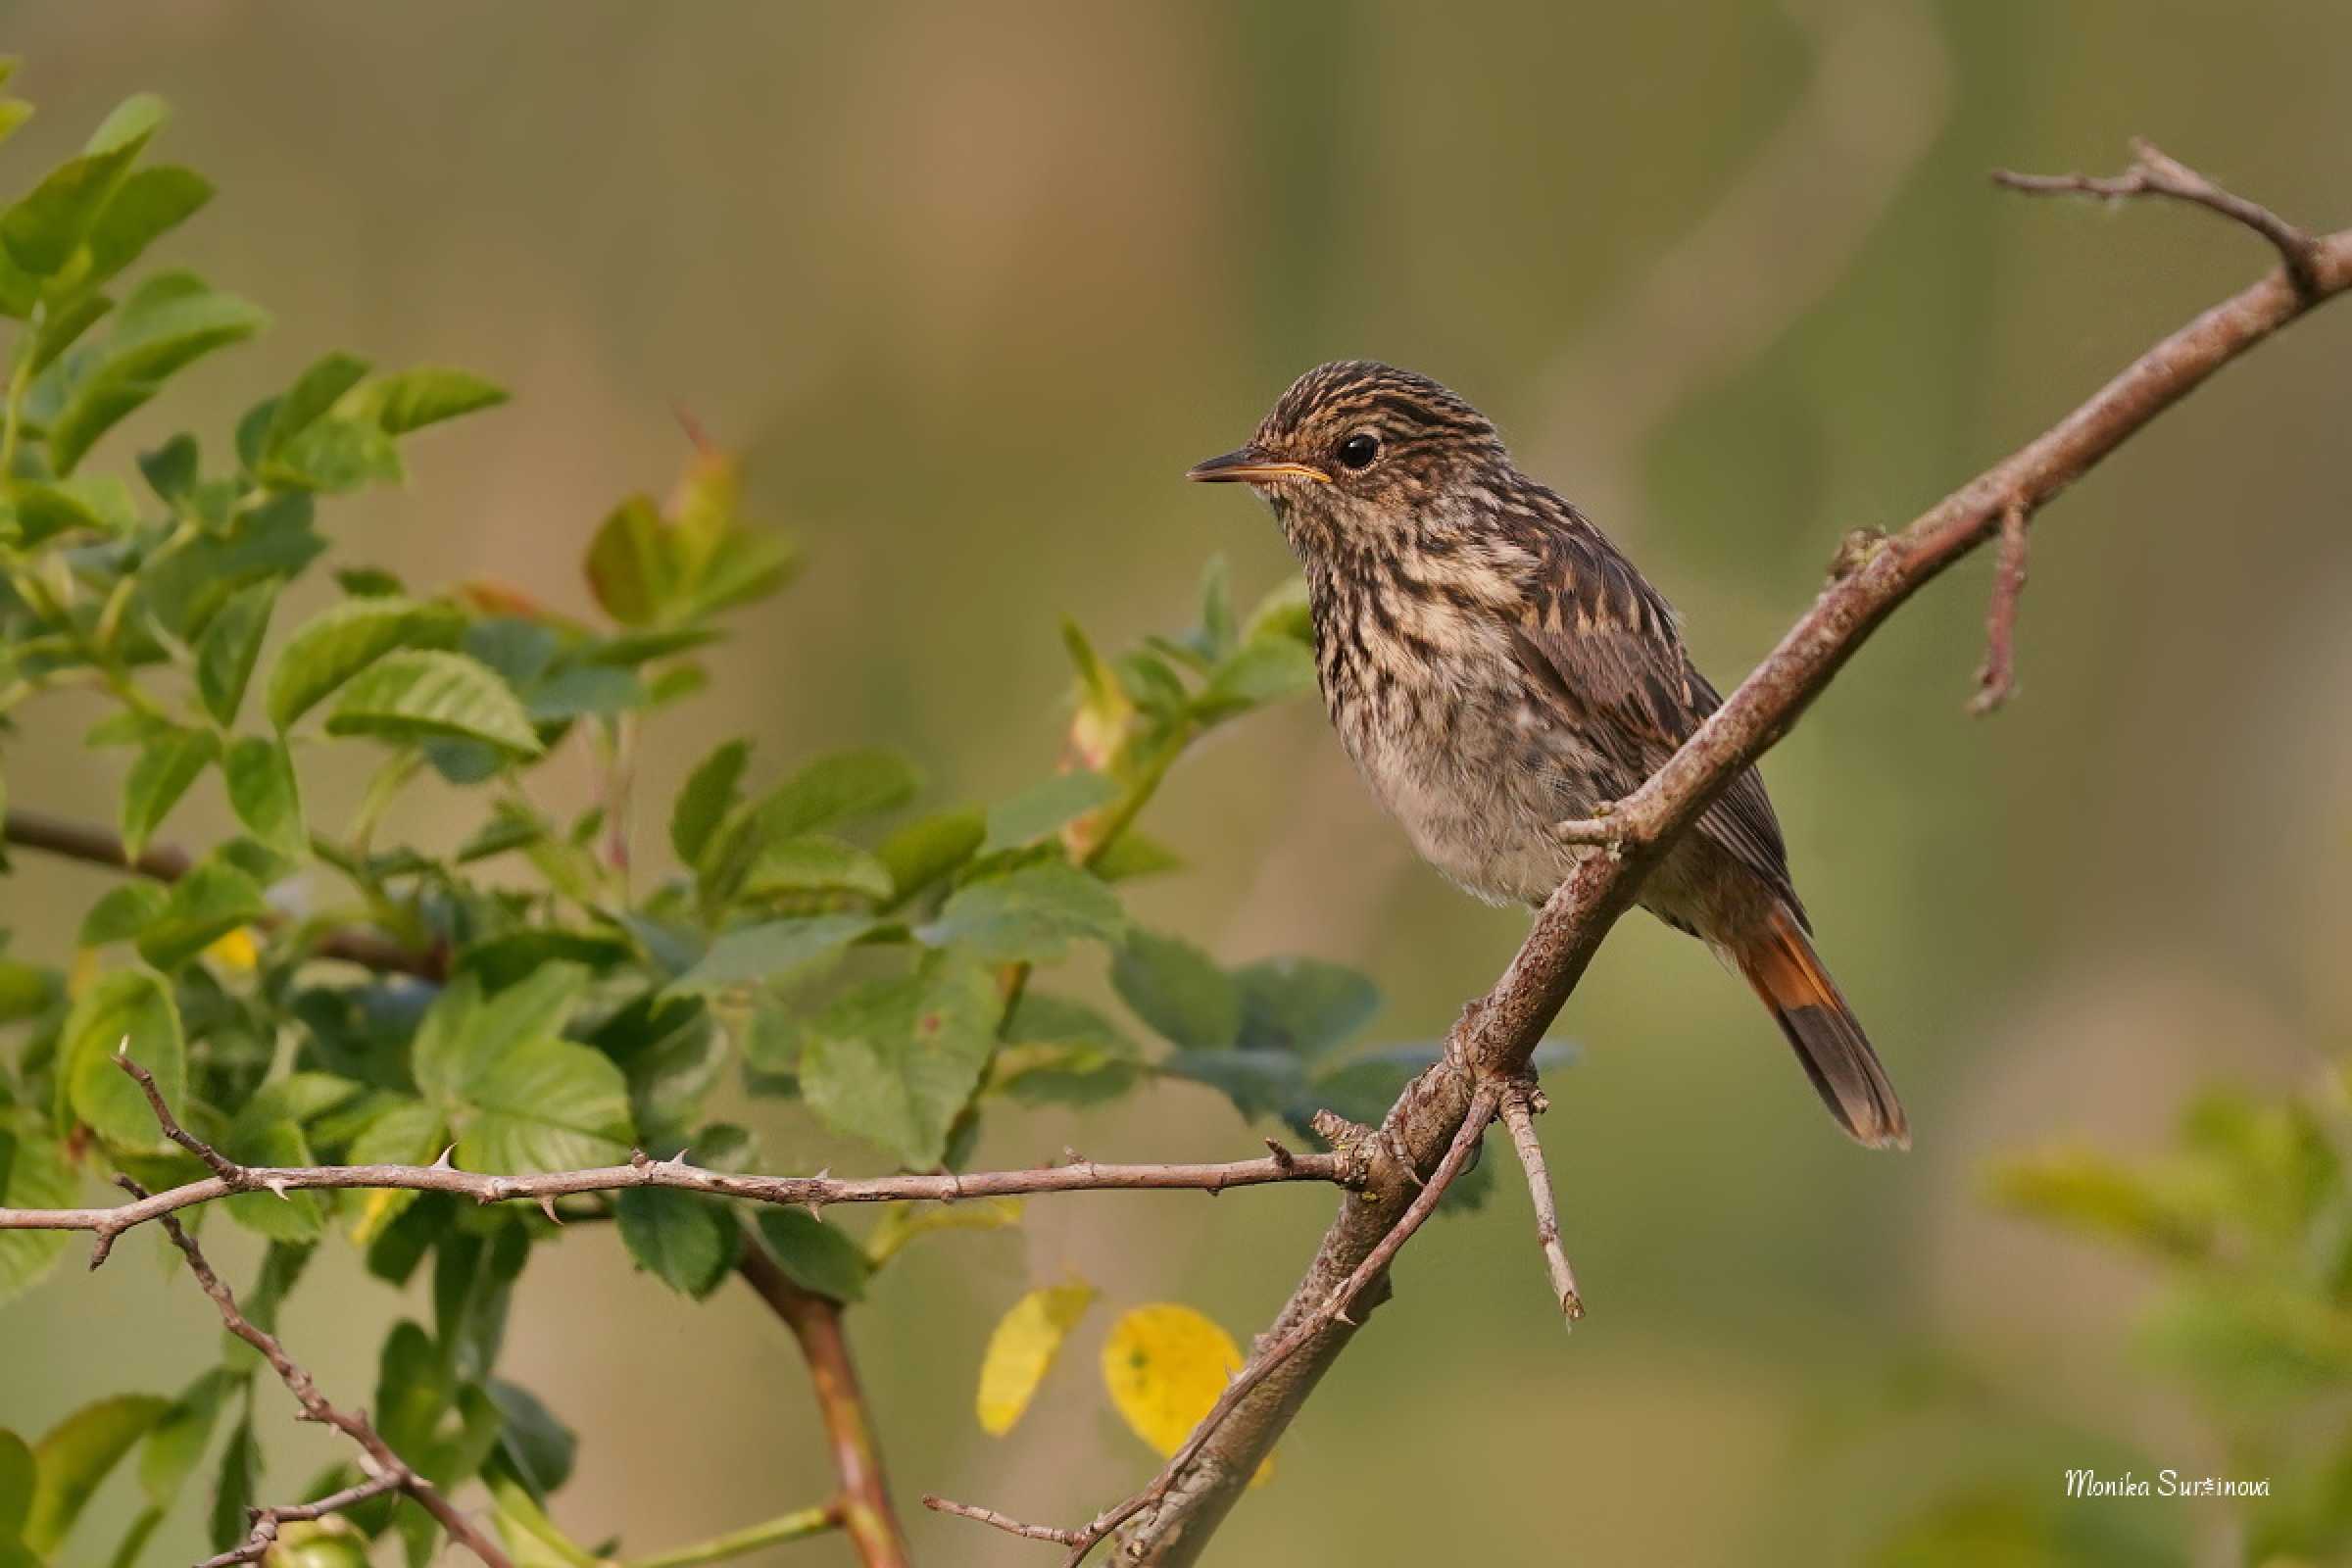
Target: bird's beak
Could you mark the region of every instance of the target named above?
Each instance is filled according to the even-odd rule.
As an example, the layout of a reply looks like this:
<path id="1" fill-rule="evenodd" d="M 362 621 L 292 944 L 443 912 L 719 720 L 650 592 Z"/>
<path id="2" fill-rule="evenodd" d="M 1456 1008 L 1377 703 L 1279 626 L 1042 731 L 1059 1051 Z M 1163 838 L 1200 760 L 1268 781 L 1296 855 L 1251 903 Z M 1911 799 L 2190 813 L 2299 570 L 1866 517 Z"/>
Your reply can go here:
<path id="1" fill-rule="evenodd" d="M 1188 470 L 1185 477 L 1191 481 L 1270 483 L 1290 479 L 1300 479 L 1329 484 L 1331 480 L 1328 474 L 1311 466 L 1274 459 L 1254 447 L 1246 448 L 1201 462 Z"/>

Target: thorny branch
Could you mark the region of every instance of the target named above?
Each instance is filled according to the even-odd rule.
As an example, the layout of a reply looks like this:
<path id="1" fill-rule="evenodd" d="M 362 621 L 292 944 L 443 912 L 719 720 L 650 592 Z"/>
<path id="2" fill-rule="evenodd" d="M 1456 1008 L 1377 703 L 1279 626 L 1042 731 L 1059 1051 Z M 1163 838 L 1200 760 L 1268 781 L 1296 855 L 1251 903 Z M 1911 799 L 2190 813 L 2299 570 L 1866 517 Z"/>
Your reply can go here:
<path id="1" fill-rule="evenodd" d="M 123 1054 L 116 1063 L 138 1083 L 166 1136 L 215 1172 L 209 1177 L 109 1207 L 0 1209 L 0 1230 L 85 1230 L 97 1236 L 90 1266 L 103 1264 L 117 1237 L 132 1228 L 230 1195 L 266 1191 L 283 1199 L 294 1191 L 390 1189 L 452 1194 L 485 1204 L 530 1200 L 557 1221 L 556 1198 L 655 1186 L 808 1209 L 815 1214 L 828 1204 L 959 1200 L 1064 1192 L 1172 1190 L 1216 1193 L 1232 1188 L 1294 1182 L 1350 1183 L 1353 1162 L 1343 1153 L 1297 1153 L 1281 1148 L 1261 1158 L 1216 1163 L 1111 1164 L 1085 1159 L 1031 1169 L 966 1173 L 909 1174 L 858 1179 L 736 1174 L 694 1167 L 688 1150 L 664 1160 L 634 1151 L 630 1163 L 521 1176 L 484 1174 L 458 1169 L 449 1150 L 432 1165 L 376 1164 L 352 1166 L 269 1167 L 240 1165 L 187 1131 L 165 1102 L 151 1074 Z"/>
<path id="2" fill-rule="evenodd" d="M 370 1491 L 360 1487 L 312 1506 L 327 1512 L 326 1503 L 345 1508 L 370 1495 L 396 1488 L 431 1514 L 451 1537 L 489 1568 L 513 1568 L 509 1556 L 444 1495 L 396 1453 L 362 1413 L 337 1408 L 326 1399 L 306 1369 L 292 1359 L 276 1337 L 245 1317 L 231 1291 L 213 1270 L 199 1245 L 172 1215 L 159 1216 L 172 1241 L 184 1255 L 191 1273 L 216 1306 L 227 1330 L 259 1352 L 293 1396 L 304 1419 L 332 1427 L 359 1445 L 376 1480 L 386 1483 Z M 264 1509 L 253 1526 L 256 1539 L 266 1530 L 273 1541 L 278 1520 L 319 1516 L 293 1508 Z M 144 1189 L 124 1175 L 117 1181 L 136 1198 L 145 1198 Z M 218 1561 L 253 1561 L 256 1557 L 233 1554 Z"/>
<path id="3" fill-rule="evenodd" d="M 199 1564 L 196 1568 L 228 1568 L 235 1564 L 263 1562 L 276 1542 L 281 1524 L 313 1522 L 355 1508 L 380 1495 L 402 1490 L 402 1477 L 385 1472 L 306 1504 L 276 1505 L 249 1510 L 252 1528 L 245 1542 Z"/>

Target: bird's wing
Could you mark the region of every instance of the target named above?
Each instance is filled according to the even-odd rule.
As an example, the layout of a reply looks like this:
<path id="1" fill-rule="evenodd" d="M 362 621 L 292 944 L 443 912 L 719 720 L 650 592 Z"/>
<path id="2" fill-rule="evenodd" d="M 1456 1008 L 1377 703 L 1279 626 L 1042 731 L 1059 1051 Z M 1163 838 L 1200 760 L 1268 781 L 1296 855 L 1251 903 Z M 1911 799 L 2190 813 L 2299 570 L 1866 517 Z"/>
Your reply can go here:
<path id="1" fill-rule="evenodd" d="M 1621 773 L 1617 796 L 1629 793 L 1658 769 L 1721 704 L 1720 696 L 1691 665 L 1665 602 L 1622 556 L 1589 525 L 1557 539 L 1542 591 L 1530 598 L 1512 638 L 1522 665 L 1567 722 Z M 1788 873 L 1783 836 L 1760 776 L 1752 766 L 1740 774 L 1702 816 L 1696 828 L 1772 885 L 1804 919 Z"/>

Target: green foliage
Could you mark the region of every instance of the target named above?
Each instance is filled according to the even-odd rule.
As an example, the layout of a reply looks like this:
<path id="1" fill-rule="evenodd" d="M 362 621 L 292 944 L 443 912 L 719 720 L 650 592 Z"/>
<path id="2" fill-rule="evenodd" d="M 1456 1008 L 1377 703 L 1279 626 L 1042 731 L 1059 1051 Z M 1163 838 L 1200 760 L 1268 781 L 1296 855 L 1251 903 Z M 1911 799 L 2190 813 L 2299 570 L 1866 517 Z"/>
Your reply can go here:
<path id="1" fill-rule="evenodd" d="M 1352 1115 L 1427 1058 L 1346 1051 L 1378 1004 L 1362 976 L 1303 959 L 1228 968 L 1127 918 L 1122 883 L 1178 862 L 1135 824 L 1178 759 L 1212 730 L 1313 682 L 1297 586 L 1240 612 L 1221 562 L 1204 576 L 1197 624 L 1108 659 L 1065 622 L 1075 680 L 1062 765 L 994 803 L 932 801 L 906 759 L 869 747 L 769 762 L 741 738 L 717 746 L 663 808 L 669 860 L 631 864 L 632 823 L 541 805 L 543 767 L 626 779 L 648 732 L 700 684 L 726 614 L 784 586 L 796 547 L 745 518 L 736 461 L 699 438 L 667 502 L 637 495 L 579 527 L 581 563 L 604 618 L 583 624 L 502 583 L 436 593 L 345 560 L 323 517 L 347 492 L 403 480 L 420 431 L 505 401 L 491 381 L 445 367 L 380 372 L 362 355 L 327 350 L 272 398 L 127 453 L 120 432 L 169 385 L 203 396 L 202 362 L 264 328 L 262 311 L 183 270 L 137 271 L 151 250 L 212 194 L 191 171 L 142 163 L 163 112 L 138 98 L 0 216 L 0 316 L 17 323 L 0 422 L 0 740 L 67 744 L 37 713 L 57 691 L 95 695 L 106 710 L 83 740 L 120 762 L 114 816 L 133 856 L 161 843 L 181 801 L 217 787 L 235 815 L 232 837 L 164 858 L 175 877 L 119 883 L 82 911 L 72 971 L 0 961 L 0 1203 L 62 1207 L 118 1171 L 160 1186 L 199 1177 L 116 1058 L 127 1050 L 180 1121 L 248 1165 L 455 1163 L 500 1173 L 624 1163 L 633 1148 L 687 1150 L 697 1165 L 757 1169 L 754 1137 L 729 1119 L 748 1094 L 787 1142 L 845 1134 L 893 1167 L 955 1167 L 1000 1104 L 1097 1103 L 1172 1075 L 1222 1088 L 1244 1113 L 1300 1119 L 1337 1095 Z M 350 1247 L 391 1287 L 429 1276 L 431 1310 L 385 1337 L 370 1410 L 393 1446 L 437 1484 L 486 1487 L 505 1525 L 552 1560 L 587 1561 L 545 1511 L 573 1468 L 574 1438 L 535 1396 L 497 1376 L 510 1298 L 537 1250 L 588 1230 L 685 1298 L 709 1297 L 756 1247 L 808 1292 L 854 1303 L 910 1236 L 1017 1223 L 1017 1204 L 960 1205 L 884 1223 L 870 1244 L 816 1217 L 644 1187 L 565 1200 L 566 1214 L 614 1223 L 556 1231 L 543 1216 L 406 1191 L 242 1193 L 217 1205 L 220 1219 L 267 1244 L 259 1276 L 237 1292 L 255 1322 L 270 1323 L 318 1250 Z M 233 1342 L 175 1396 L 130 1395 L 90 1406 L 35 1445 L 0 1432 L 0 1568 L 61 1556 L 96 1557 L 90 1493 L 136 1449 L 141 1508 L 113 1525 L 115 1561 L 131 1563 L 178 1494 L 202 1476 L 216 1546 L 233 1544 L 266 1490 L 270 1420 L 255 1421 L 259 1358 Z M 356 745 L 375 771 L 348 821 L 319 821 L 314 768 Z M 1058 994 L 1043 969 L 1064 963 L 1110 980 L 1161 1046 Z M 0 1232 L 0 1299 L 30 1287 L 56 1264 L 64 1235 Z M 381 1505 L 350 1522 L 421 1565 L 437 1528 L 414 1505 Z M 391 806 L 424 797 L 458 851 L 387 840 Z"/>

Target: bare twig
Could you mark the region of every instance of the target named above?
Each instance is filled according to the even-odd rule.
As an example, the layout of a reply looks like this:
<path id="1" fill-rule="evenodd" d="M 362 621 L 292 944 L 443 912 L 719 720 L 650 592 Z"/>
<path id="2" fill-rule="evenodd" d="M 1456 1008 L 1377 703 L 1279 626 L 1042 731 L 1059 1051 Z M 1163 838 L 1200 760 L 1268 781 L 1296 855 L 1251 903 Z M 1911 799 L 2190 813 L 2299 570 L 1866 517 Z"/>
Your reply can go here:
<path id="1" fill-rule="evenodd" d="M 1070 1546 L 1077 1544 L 1084 1533 L 1077 1530 L 1024 1523 L 993 1509 L 959 1502 L 927 1493 L 921 1499 L 926 1509 L 977 1521 L 1014 1536 Z"/>
<path id="2" fill-rule="evenodd" d="M 2323 302 L 2352 289 L 2352 230 L 2300 241 L 2289 225 L 2256 219 L 2241 204 L 2189 195 L 2176 169 L 2150 172 L 2145 193 L 2178 196 L 2250 223 L 2282 249 L 2289 265 L 2221 302 L 2150 348 L 2052 427 L 1958 489 L 1833 580 L 1771 653 L 1660 769 L 1603 819 L 1614 836 L 1590 823 L 1570 825 L 1618 851 L 1588 856 L 1545 905 L 1502 977 L 1454 1026 L 1446 1059 L 1406 1087 L 1383 1124 L 1396 1157 L 1377 1160 L 1362 1188 L 1348 1199 L 1275 1327 L 1298 1323 L 1390 1234 L 1404 1176 L 1456 1139 L 1481 1085 L 1516 1080 L 1618 916 L 1631 906 L 1642 879 L 1719 794 L 1788 729 L 1880 623 L 1922 587 L 2001 530 L 2012 511 L 2031 515 L 2212 374 Z M 1175 1469 L 1163 1494 L 1129 1524 L 1118 1552 L 1121 1565 L 1177 1568 L 1197 1562 L 1240 1493 L 1349 1338 L 1328 1322 Z"/>
<path id="3" fill-rule="evenodd" d="M 1996 170 L 1992 176 L 1998 185 L 2035 194 L 2081 194 L 2114 199 L 2152 195 L 2202 206 L 2251 229 L 2277 248 L 2297 293 L 2310 299 L 2322 293 L 2323 240 L 2256 202 L 2226 189 L 2194 170 L 2166 155 L 2145 137 L 2131 142 L 2135 161 L 2123 174 L 2098 178 L 2078 173 L 2042 175 Z"/>
<path id="4" fill-rule="evenodd" d="M 245 1543 L 197 1564 L 197 1568 L 227 1568 L 231 1565 L 262 1562 L 276 1542 L 281 1524 L 313 1522 L 352 1509 L 373 1498 L 403 1489 L 401 1476 L 387 1471 L 306 1504 L 271 1506 L 248 1510 L 252 1529 Z"/>
<path id="5" fill-rule="evenodd" d="M 6 843 L 135 874 L 169 884 L 184 876 L 193 862 L 184 851 L 169 846 L 153 846 L 135 858 L 128 856 L 121 838 L 99 827 L 34 810 L 11 808 L 0 830 Z M 316 956 L 349 962 L 376 971 L 436 980 L 446 978 L 446 955 L 438 952 L 415 952 L 372 931 L 345 927 L 324 932 L 316 940 Z M 284 922 L 274 914 L 261 923 L 272 927 Z"/>
<path id="6" fill-rule="evenodd" d="M 1554 1198 L 1542 1146 L 1532 1117 L 1548 1107 L 1542 1090 L 1530 1083 L 1515 1085 L 1503 1094 L 1498 1107 L 1526 1175 L 1537 1219 L 1537 1231 L 1556 1301 L 1567 1322 L 1571 1324 L 1585 1316 L 1585 1308 L 1561 1238 Z"/>
<path id="7" fill-rule="evenodd" d="M 2019 603 L 2028 578 L 2029 532 L 2026 508 L 2015 503 L 2004 511 L 1996 562 L 1994 582 L 1987 609 L 1986 654 L 1977 675 L 1978 690 L 1967 705 L 1968 711 L 1979 716 L 1988 714 L 2007 702 L 2014 689 L 2015 636 Z"/>
<path id="8" fill-rule="evenodd" d="M 449 1499 L 395 1452 L 363 1414 L 334 1407 L 273 1335 L 249 1320 L 239 1307 L 231 1291 L 213 1269 L 198 1244 L 172 1214 L 158 1216 L 204 1293 L 213 1300 L 227 1330 L 259 1352 L 294 1397 L 301 1410 L 301 1418 L 335 1428 L 359 1446 L 377 1478 L 391 1477 L 393 1485 L 426 1510 L 454 1540 L 490 1568 L 513 1568 L 505 1552 L 484 1535 Z M 122 1175 L 117 1182 L 137 1199 L 147 1198 L 145 1190 L 129 1177 Z M 280 1517 L 292 1519 L 293 1512 L 280 1510 Z"/>

